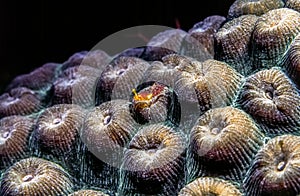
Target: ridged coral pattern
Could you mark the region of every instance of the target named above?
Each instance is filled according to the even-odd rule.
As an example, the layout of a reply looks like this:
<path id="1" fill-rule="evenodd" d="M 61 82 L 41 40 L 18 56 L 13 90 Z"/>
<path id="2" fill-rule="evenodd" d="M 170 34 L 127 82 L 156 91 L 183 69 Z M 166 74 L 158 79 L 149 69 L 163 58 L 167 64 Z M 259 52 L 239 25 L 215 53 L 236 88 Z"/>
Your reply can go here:
<path id="1" fill-rule="evenodd" d="M 166 29 L 157 33 L 143 46 L 128 48 L 113 56 L 100 49 L 77 52 L 61 63 L 47 63 L 29 73 L 16 77 L 7 87 L 0 98 L 0 195 L 108 195 L 112 196 L 123 195 L 143 196 L 148 195 L 245 195 L 249 196 L 272 195 L 300 195 L 299 149 L 300 121 L 300 46 L 300 2 L 296 0 L 236 0 L 229 9 L 227 16 L 212 15 L 205 18 L 186 31 L 182 29 Z"/>

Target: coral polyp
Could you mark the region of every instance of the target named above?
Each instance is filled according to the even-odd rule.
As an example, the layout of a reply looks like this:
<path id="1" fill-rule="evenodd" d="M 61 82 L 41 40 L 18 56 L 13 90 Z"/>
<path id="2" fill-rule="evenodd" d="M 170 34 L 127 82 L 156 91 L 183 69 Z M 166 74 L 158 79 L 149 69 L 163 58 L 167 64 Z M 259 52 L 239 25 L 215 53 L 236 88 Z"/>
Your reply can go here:
<path id="1" fill-rule="evenodd" d="M 270 11 L 271 10 L 280 8 L 284 7 L 284 1 L 280 0 L 236 0 L 231 6 L 228 13 L 228 18 L 232 19 L 240 16 L 243 15 L 251 14 L 259 16 L 264 14 Z"/>
<path id="2" fill-rule="evenodd" d="M 222 16 L 214 15 L 206 18 L 202 21 L 197 23 L 189 30 L 187 35 L 184 38 L 181 44 L 181 47 L 180 54 L 183 55 L 191 57 L 199 61 L 204 61 L 209 59 L 213 59 L 215 53 L 214 48 L 214 36 L 217 31 L 224 22 L 225 22 L 226 18 Z"/>
<path id="3" fill-rule="evenodd" d="M 284 5 L 288 8 L 290 8 L 299 12 L 300 10 L 300 5 L 298 0 L 286 0 L 286 5 Z"/>
<path id="4" fill-rule="evenodd" d="M 104 102 L 109 101 L 113 99 L 124 99 L 128 100 L 131 94 L 131 90 L 137 86 L 140 82 L 146 69 L 151 65 L 142 59 L 134 57 L 130 57 L 122 56 L 115 59 L 108 65 L 106 67 L 98 78 L 97 82 L 96 91 L 95 95 L 96 105 L 99 105 Z"/>
<path id="5" fill-rule="evenodd" d="M 289 47 L 289 48 L 285 54 L 281 65 L 286 71 L 286 73 L 289 77 L 294 83 L 299 90 L 300 88 L 300 46 L 300 34 L 298 34 L 293 41 Z"/>
<path id="6" fill-rule="evenodd" d="M 121 194 L 124 195 L 147 194 L 155 195 L 164 194 L 173 195 L 177 192 L 179 187 L 183 185 L 184 175 L 185 149 L 185 141 L 181 134 L 171 127 L 166 126 L 162 124 L 154 124 L 142 127 L 132 139 L 130 142 L 128 147 L 125 152 L 121 170 L 121 178 L 123 183 L 121 185 Z"/>
<path id="7" fill-rule="evenodd" d="M 101 72 L 97 69 L 86 65 L 79 66 L 71 67 L 62 72 L 59 76 L 54 82 L 54 93 L 52 102 L 53 105 L 58 104 L 77 104 L 85 108 L 87 108 L 95 105 L 94 101 L 96 81 Z"/>
<path id="8" fill-rule="evenodd" d="M 33 157 L 23 159 L 16 163 L 7 170 L 5 172 L 2 176 L 0 195 L 6 196 L 29 195 L 46 195 L 53 196 L 62 195 L 66 195 L 73 192 L 73 184 L 68 173 L 60 166 L 50 161 Z"/>
<path id="9" fill-rule="evenodd" d="M 52 83 L 55 78 L 56 74 L 59 72 L 60 64 L 54 63 L 47 63 L 42 66 L 34 70 L 28 74 L 25 74 L 18 76 L 14 79 L 12 81 L 5 90 L 8 91 L 14 88 L 19 87 L 25 87 L 34 90 L 41 90 L 48 87 L 48 88 L 52 86 Z"/>
<path id="10" fill-rule="evenodd" d="M 218 108 L 209 110 L 200 117 L 191 131 L 190 135 L 188 151 L 188 158 L 187 162 L 188 168 L 188 179 L 193 179 L 200 176 L 210 176 L 221 177 L 241 181 L 245 174 L 256 153 L 263 144 L 263 140 L 264 136 L 249 116 L 241 110 L 231 107 L 226 107 L 222 108 Z"/>
<path id="11" fill-rule="evenodd" d="M 300 96 L 298 91 L 283 71 L 277 68 L 272 68 L 270 69 L 262 70 L 246 78 L 246 80 L 241 89 L 237 101 L 237 105 L 252 116 L 260 125 L 267 135 L 277 135 L 287 133 L 299 134 L 300 120 L 299 122 L 300 112 Z"/>
<path id="12" fill-rule="evenodd" d="M 155 49 L 156 48 L 163 51 L 164 50 L 166 50 L 166 52 L 171 51 L 178 53 L 180 49 L 181 45 L 183 39 L 186 34 L 186 32 L 180 29 L 169 29 L 171 30 L 166 30 L 152 37 L 147 44 L 146 53 L 149 53 L 151 49 Z M 155 54 L 155 53 L 153 50 L 152 52 Z"/>
<path id="13" fill-rule="evenodd" d="M 81 133 L 81 137 L 91 152 L 92 151 L 96 155 L 97 155 L 99 159 L 112 165 L 116 166 L 120 163 L 113 161 L 120 161 L 122 154 L 123 149 L 133 136 L 139 124 L 133 119 L 129 110 L 129 103 L 125 100 L 113 100 L 103 103 L 96 107 L 88 113 L 84 123 L 84 128 Z"/>
<path id="14" fill-rule="evenodd" d="M 180 191 L 178 195 L 181 196 L 188 196 L 203 195 L 207 195 L 228 196 L 242 196 L 242 194 L 238 187 L 230 182 L 219 178 L 207 177 L 201 177 L 196 179 L 188 184 L 182 189 Z"/>
<path id="15" fill-rule="evenodd" d="M 300 13 L 294 10 L 285 8 L 278 9 L 272 10 L 259 17 L 254 27 L 252 38 L 252 49 L 251 51 L 253 60 L 253 64 L 256 69 L 269 68 L 275 66 L 279 66 L 281 60 L 283 55 L 286 51 L 293 40 L 297 35 L 300 31 Z"/>
<path id="16" fill-rule="evenodd" d="M 79 137 L 80 132 L 83 125 L 84 117 L 85 113 L 84 109 L 77 105 L 67 104 L 59 104 L 50 107 L 44 110 L 38 118 L 36 125 L 36 129 L 34 131 L 33 136 L 36 144 L 35 147 L 36 150 L 38 146 L 42 152 L 47 152 L 56 156 L 62 157 L 66 157 L 70 152 L 76 148 Z"/>
<path id="17" fill-rule="evenodd" d="M 278 136 L 268 141 L 268 143 L 260 150 L 256 156 L 244 182 L 244 186 L 246 191 L 246 195 L 279 195 L 298 195 L 300 192 L 299 180 L 300 172 L 300 165 L 299 167 L 300 159 L 299 157 L 300 153 L 300 137 L 291 135 L 285 135 L 281 136 Z"/>
<path id="18" fill-rule="evenodd" d="M 94 108 L 88 112 L 84 122 L 84 126 L 81 132 L 81 139 L 84 143 L 86 147 L 85 157 L 82 157 L 83 161 L 82 167 L 83 171 L 81 171 L 83 180 L 86 181 L 89 186 L 93 186 L 97 185 L 98 187 L 107 188 L 113 191 L 116 191 L 118 186 L 119 180 L 118 175 L 124 152 L 123 152 L 138 128 L 138 123 L 133 118 L 129 110 L 129 103 L 127 100 L 113 100 L 105 102 Z"/>
<path id="19" fill-rule="evenodd" d="M 181 72 L 178 77 L 174 89 L 178 94 L 180 99 L 186 101 L 193 102 L 197 102 L 199 105 L 201 113 L 202 113 L 212 108 L 223 107 L 231 104 L 237 94 L 241 81 L 243 77 L 234 69 L 227 64 L 227 63 L 215 60 L 207 60 L 203 62 L 195 61 L 187 59 L 179 65 L 177 69 Z"/>
<path id="20" fill-rule="evenodd" d="M 226 62 L 227 63 L 234 68 L 240 73 L 244 75 L 248 75 L 254 71 L 251 56 L 249 53 L 251 38 L 252 33 L 256 22 L 258 17 L 254 15 L 244 15 L 239 17 L 225 23 L 218 31 L 215 35 L 215 47 L 216 45 L 215 59 Z"/>
<path id="21" fill-rule="evenodd" d="M 0 120 L 0 169 L 5 168 L 24 157 L 28 156 L 29 152 L 29 139 L 32 131 L 34 127 L 34 120 L 27 117 L 21 116 L 8 116 L 10 117 L 5 117 Z"/>
<path id="22" fill-rule="evenodd" d="M 102 50 L 97 49 L 95 50 L 78 52 L 69 57 L 66 61 L 62 63 L 62 70 L 65 70 L 71 67 L 74 67 L 84 65 L 96 68 L 101 68 L 107 64 L 112 60 L 110 56 L 104 51 Z"/>
<path id="23" fill-rule="evenodd" d="M 8 92 L 1 95 L 0 98 L 0 117 L 2 117 L 14 115 L 29 115 L 38 112 L 44 107 L 43 98 L 40 94 L 35 91 L 32 90 L 25 87 L 18 87 L 12 89 Z"/>

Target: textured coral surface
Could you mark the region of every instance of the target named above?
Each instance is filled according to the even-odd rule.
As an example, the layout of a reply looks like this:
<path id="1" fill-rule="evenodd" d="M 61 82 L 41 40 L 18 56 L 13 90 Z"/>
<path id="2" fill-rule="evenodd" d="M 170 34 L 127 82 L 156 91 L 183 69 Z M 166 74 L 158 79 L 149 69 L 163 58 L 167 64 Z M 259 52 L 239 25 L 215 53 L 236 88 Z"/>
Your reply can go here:
<path id="1" fill-rule="evenodd" d="M 186 31 L 182 29 L 170 29 L 159 32 L 144 46 L 126 49 L 112 56 L 101 49 L 77 52 L 61 63 L 48 63 L 27 74 L 21 75 L 12 80 L 0 98 L 0 195 L 7 195 L 225 195 L 247 195 L 251 196 L 264 195 L 300 195 L 300 158 L 298 150 L 300 143 L 300 84 L 299 47 L 300 1 L 262 0 L 236 0 L 229 10 L 227 16 L 210 15 Z"/>

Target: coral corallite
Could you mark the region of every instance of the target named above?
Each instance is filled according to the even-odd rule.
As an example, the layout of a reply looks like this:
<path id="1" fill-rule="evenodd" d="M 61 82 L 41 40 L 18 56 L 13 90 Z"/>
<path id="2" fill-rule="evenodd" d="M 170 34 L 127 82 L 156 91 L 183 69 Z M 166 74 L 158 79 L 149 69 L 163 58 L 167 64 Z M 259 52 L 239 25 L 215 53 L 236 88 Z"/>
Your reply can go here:
<path id="1" fill-rule="evenodd" d="M 200 176 L 210 176 L 221 177 L 239 181 L 242 180 L 246 172 L 256 153 L 263 144 L 263 138 L 264 136 L 249 116 L 241 110 L 228 106 L 228 107 L 212 109 L 208 111 L 201 116 L 191 131 L 188 152 L 187 164 L 188 166 L 188 179 L 191 180 Z"/>
<path id="2" fill-rule="evenodd" d="M 234 69 L 224 62 L 219 61 L 210 59 L 203 62 L 192 60 L 186 60 L 186 63 L 182 63 L 176 68 L 181 72 L 177 79 L 174 89 L 178 94 L 180 100 L 199 103 L 198 104 L 202 113 L 212 108 L 222 107 L 230 105 L 235 98 L 237 93 L 243 77 Z M 196 97 L 194 96 L 196 93 Z"/>
<path id="3" fill-rule="evenodd" d="M 9 92 L 5 93 L 0 96 L 0 117 L 2 117 L 14 115 L 29 115 L 37 112 L 41 110 L 43 107 L 42 97 L 36 92 L 30 89 L 23 87 L 16 87 L 18 88 L 11 89 Z"/>
<path id="4" fill-rule="evenodd" d="M 59 104 L 50 107 L 44 110 L 38 118 L 36 128 L 33 133 L 34 139 L 37 145 L 35 147 L 39 146 L 42 152 L 46 151 L 56 156 L 63 157 L 67 155 L 71 150 L 75 151 L 74 150 L 78 141 L 80 132 L 83 124 L 85 112 L 84 109 L 77 105 L 69 104 Z"/>
<path id="5" fill-rule="evenodd" d="M 95 89 L 96 81 L 101 72 L 97 69 L 86 65 L 82 65 L 80 66 L 70 67 L 62 72 L 59 76 L 54 82 L 54 94 L 52 102 L 53 105 L 58 104 L 77 104 L 85 108 L 87 108 L 95 105 L 94 100 Z"/>
<path id="6" fill-rule="evenodd" d="M 96 107 L 88 113 L 84 123 L 84 127 L 81 133 L 81 138 L 85 143 L 90 151 L 91 151 L 101 160 L 113 166 L 117 167 L 121 158 L 123 153 L 123 149 L 127 144 L 133 136 L 137 128 L 138 124 L 132 117 L 129 110 L 129 103 L 125 100 L 114 100 L 103 103 Z"/>
<path id="7" fill-rule="evenodd" d="M 20 159 L 25 157 L 29 152 L 29 139 L 34 126 L 33 120 L 28 117 L 24 116 L 8 116 L 10 117 L 5 117 L 0 120 L 0 170 L 3 166 L 4 168 L 19 160 Z"/>
<path id="8" fill-rule="evenodd" d="M 294 83 L 299 90 L 300 88 L 300 34 L 298 34 L 293 41 L 289 47 L 283 58 L 282 64 L 281 65 L 286 71 L 286 73 L 289 77 Z"/>
<path id="9" fill-rule="evenodd" d="M 229 181 L 224 180 L 219 178 L 207 177 L 201 177 L 196 179 L 188 184 L 182 189 L 180 191 L 178 195 L 179 196 L 193 196 L 204 195 L 229 196 L 242 196 L 242 194 L 238 188 L 233 184 Z"/>
<path id="10" fill-rule="evenodd" d="M 6 196 L 29 195 L 47 195 L 49 196 L 66 195 L 69 193 L 73 192 L 73 184 L 68 173 L 60 166 L 50 161 L 33 157 L 22 159 L 22 160 L 16 163 L 7 170 L 2 176 L 0 195 Z"/>
<path id="11" fill-rule="evenodd" d="M 262 70 L 246 78 L 246 80 L 241 89 L 237 101 L 237 105 L 253 117 L 260 125 L 267 135 L 276 135 L 286 133 L 290 133 L 299 134 L 300 122 L 299 120 L 300 116 L 300 96 L 298 91 L 283 71 L 277 68 L 272 68 L 270 69 Z"/>
<path id="12" fill-rule="evenodd" d="M 281 8 L 284 6 L 284 2 L 281 0 L 236 0 L 231 6 L 228 13 L 228 18 L 230 19 L 238 17 L 242 15 L 252 14 L 255 15 L 259 16 L 264 14 L 271 10 Z"/>
<path id="13" fill-rule="evenodd" d="M 248 75 L 254 71 L 252 63 L 250 54 L 249 53 L 251 37 L 254 27 L 258 17 L 254 15 L 244 15 L 227 22 L 219 29 L 215 35 L 215 59 L 226 62 L 227 63 L 234 68 L 240 73 L 244 75 Z"/>
<path id="14" fill-rule="evenodd" d="M 244 182 L 244 187 L 246 191 L 246 195 L 253 196 L 253 195 L 257 196 L 264 195 L 280 196 L 282 195 L 287 196 L 298 195 L 300 192 L 300 137 L 291 135 L 284 135 L 282 136 L 278 136 L 268 141 L 268 143 L 257 153 L 250 169 Z"/>
<path id="15" fill-rule="evenodd" d="M 136 57 L 129 57 L 121 56 L 123 57 L 118 57 L 105 67 L 104 71 L 99 75 L 96 86 L 96 105 L 100 105 L 101 103 L 115 99 L 124 99 L 128 100 L 131 94 L 131 90 L 137 86 L 140 83 L 144 73 L 150 65 L 148 62 Z"/>
<path id="16" fill-rule="evenodd" d="M 250 51 L 252 55 L 253 61 L 253 65 L 256 69 L 269 68 L 275 66 L 279 66 L 281 60 L 283 55 L 286 51 L 293 40 L 300 31 L 300 13 L 294 10 L 285 8 L 278 9 L 272 10 L 259 17 L 254 27 L 252 38 L 252 48 Z"/>
<path id="17" fill-rule="evenodd" d="M 157 195 L 175 195 L 183 184 L 184 180 L 185 148 L 185 141 L 181 134 L 172 128 L 162 124 L 153 124 L 142 127 L 130 142 L 128 147 L 125 151 L 124 159 L 121 170 L 121 176 L 122 182 L 120 189 L 120 195 L 126 195 L 146 194 Z"/>

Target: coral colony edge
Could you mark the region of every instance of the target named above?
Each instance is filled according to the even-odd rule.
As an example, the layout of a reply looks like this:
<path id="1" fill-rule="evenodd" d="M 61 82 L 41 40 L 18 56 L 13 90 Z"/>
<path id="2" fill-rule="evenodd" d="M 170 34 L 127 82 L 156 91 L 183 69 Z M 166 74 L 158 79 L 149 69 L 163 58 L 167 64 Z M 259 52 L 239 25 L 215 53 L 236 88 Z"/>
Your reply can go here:
<path id="1" fill-rule="evenodd" d="M 108 195 L 112 196 L 143 195 L 187 195 L 258 196 L 262 195 L 289 196 L 300 195 L 300 37 L 300 0 L 236 0 L 229 9 L 227 16 L 210 15 L 186 31 L 180 29 L 160 28 L 146 45 L 127 48 L 112 55 L 97 47 L 90 51 L 77 52 L 63 63 L 47 63 L 27 74 L 21 75 L 12 80 L 0 98 L 0 196 L 65 195 Z M 139 26 L 140 31 L 152 29 L 156 26 Z"/>

